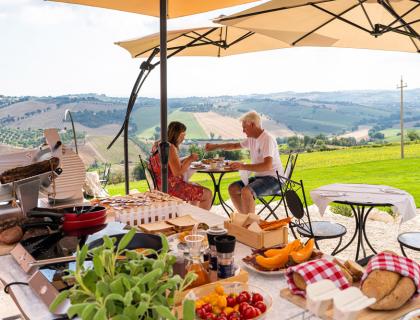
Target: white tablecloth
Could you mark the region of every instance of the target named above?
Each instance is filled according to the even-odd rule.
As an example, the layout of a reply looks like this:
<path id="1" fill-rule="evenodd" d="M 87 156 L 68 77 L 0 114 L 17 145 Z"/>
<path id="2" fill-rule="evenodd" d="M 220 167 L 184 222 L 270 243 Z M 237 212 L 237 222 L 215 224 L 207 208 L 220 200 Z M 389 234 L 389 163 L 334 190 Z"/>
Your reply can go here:
<path id="1" fill-rule="evenodd" d="M 413 197 L 405 191 L 395 188 L 383 185 L 355 184 L 341 184 L 337 183 L 324 186 L 315 189 L 310 192 L 311 197 L 319 209 L 321 215 L 323 215 L 329 203 L 335 201 L 346 201 L 354 203 L 359 203 L 367 205 L 376 203 L 391 204 L 394 213 L 401 215 L 402 219 L 401 222 L 408 221 L 416 216 L 416 205 Z"/>

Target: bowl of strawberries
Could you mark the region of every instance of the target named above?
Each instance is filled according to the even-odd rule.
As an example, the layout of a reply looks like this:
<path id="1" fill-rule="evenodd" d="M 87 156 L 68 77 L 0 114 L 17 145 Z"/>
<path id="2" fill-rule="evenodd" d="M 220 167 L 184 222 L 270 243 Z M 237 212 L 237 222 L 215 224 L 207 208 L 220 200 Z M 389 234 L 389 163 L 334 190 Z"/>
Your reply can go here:
<path id="1" fill-rule="evenodd" d="M 264 319 L 272 306 L 272 297 L 264 290 L 258 287 L 246 283 L 238 282 L 217 282 L 192 289 L 184 298 L 190 300 L 195 300 L 195 309 L 196 319 L 215 320 L 234 320 L 257 319 Z"/>

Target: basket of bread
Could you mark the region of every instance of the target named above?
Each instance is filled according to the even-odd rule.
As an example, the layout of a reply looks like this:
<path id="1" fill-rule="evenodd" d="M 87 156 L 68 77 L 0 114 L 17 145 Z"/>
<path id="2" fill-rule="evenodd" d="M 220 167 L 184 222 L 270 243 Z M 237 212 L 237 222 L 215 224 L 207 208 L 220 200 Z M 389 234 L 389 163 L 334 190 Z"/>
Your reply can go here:
<path id="1" fill-rule="evenodd" d="M 420 307 L 420 265 L 415 261 L 406 257 L 399 256 L 393 252 L 385 251 L 372 257 L 365 269 L 353 261 L 328 260 L 323 258 L 307 262 L 288 268 L 286 274 L 288 288 L 281 290 L 281 296 L 298 305 L 325 319 L 398 319 L 405 314 Z"/>

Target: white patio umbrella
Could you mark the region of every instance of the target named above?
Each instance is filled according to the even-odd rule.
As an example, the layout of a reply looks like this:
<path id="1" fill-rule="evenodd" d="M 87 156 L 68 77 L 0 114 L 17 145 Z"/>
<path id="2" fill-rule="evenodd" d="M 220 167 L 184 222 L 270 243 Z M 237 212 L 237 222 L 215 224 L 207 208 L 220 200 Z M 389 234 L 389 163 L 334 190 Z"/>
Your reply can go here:
<path id="1" fill-rule="evenodd" d="M 311 2 L 300 0 L 273 0 L 244 11 L 216 20 L 218 23 L 243 28 L 264 34 L 286 42 L 293 46 L 300 45 L 307 42 L 317 46 L 372 49 L 411 52 L 420 52 L 420 0 L 316 0 Z"/>
<path id="2" fill-rule="evenodd" d="M 161 118 L 161 139 L 160 152 L 162 160 L 162 190 L 167 192 L 167 169 L 169 146 L 167 139 L 167 74 L 166 47 L 167 19 L 185 16 L 209 11 L 238 5 L 258 1 L 256 0 L 154 0 L 49 0 L 51 1 L 69 3 L 117 10 L 136 13 L 153 16 L 160 17 L 160 49 L 161 60 L 160 64 L 161 92 L 161 104 L 160 108 Z M 128 143 L 128 124 L 131 111 L 137 97 L 138 90 L 137 89 L 144 81 L 145 72 L 149 71 L 147 62 L 145 63 L 136 81 L 131 93 L 127 108 L 127 112 L 122 130 L 116 135 L 117 139 L 124 130 L 124 152 L 125 174 L 125 189 L 127 195 L 129 191 Z M 107 147 L 110 148 L 115 140 Z"/>

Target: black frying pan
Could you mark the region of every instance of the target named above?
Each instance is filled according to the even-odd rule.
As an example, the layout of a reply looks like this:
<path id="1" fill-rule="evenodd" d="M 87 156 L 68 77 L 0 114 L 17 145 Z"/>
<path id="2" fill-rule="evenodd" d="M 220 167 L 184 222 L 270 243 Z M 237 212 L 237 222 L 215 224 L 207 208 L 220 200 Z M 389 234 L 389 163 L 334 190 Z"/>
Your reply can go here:
<path id="1" fill-rule="evenodd" d="M 136 233 L 126 248 L 126 249 L 131 250 L 140 248 L 153 249 L 159 252 L 162 248 L 162 242 L 160 236 L 151 234 L 140 233 Z M 93 241 L 88 244 L 90 250 L 91 249 L 100 246 L 104 243 L 102 238 Z M 117 238 L 115 246 L 118 246 L 119 242 L 125 234 L 123 232 L 122 234 L 118 234 L 110 236 L 112 238 Z"/>

